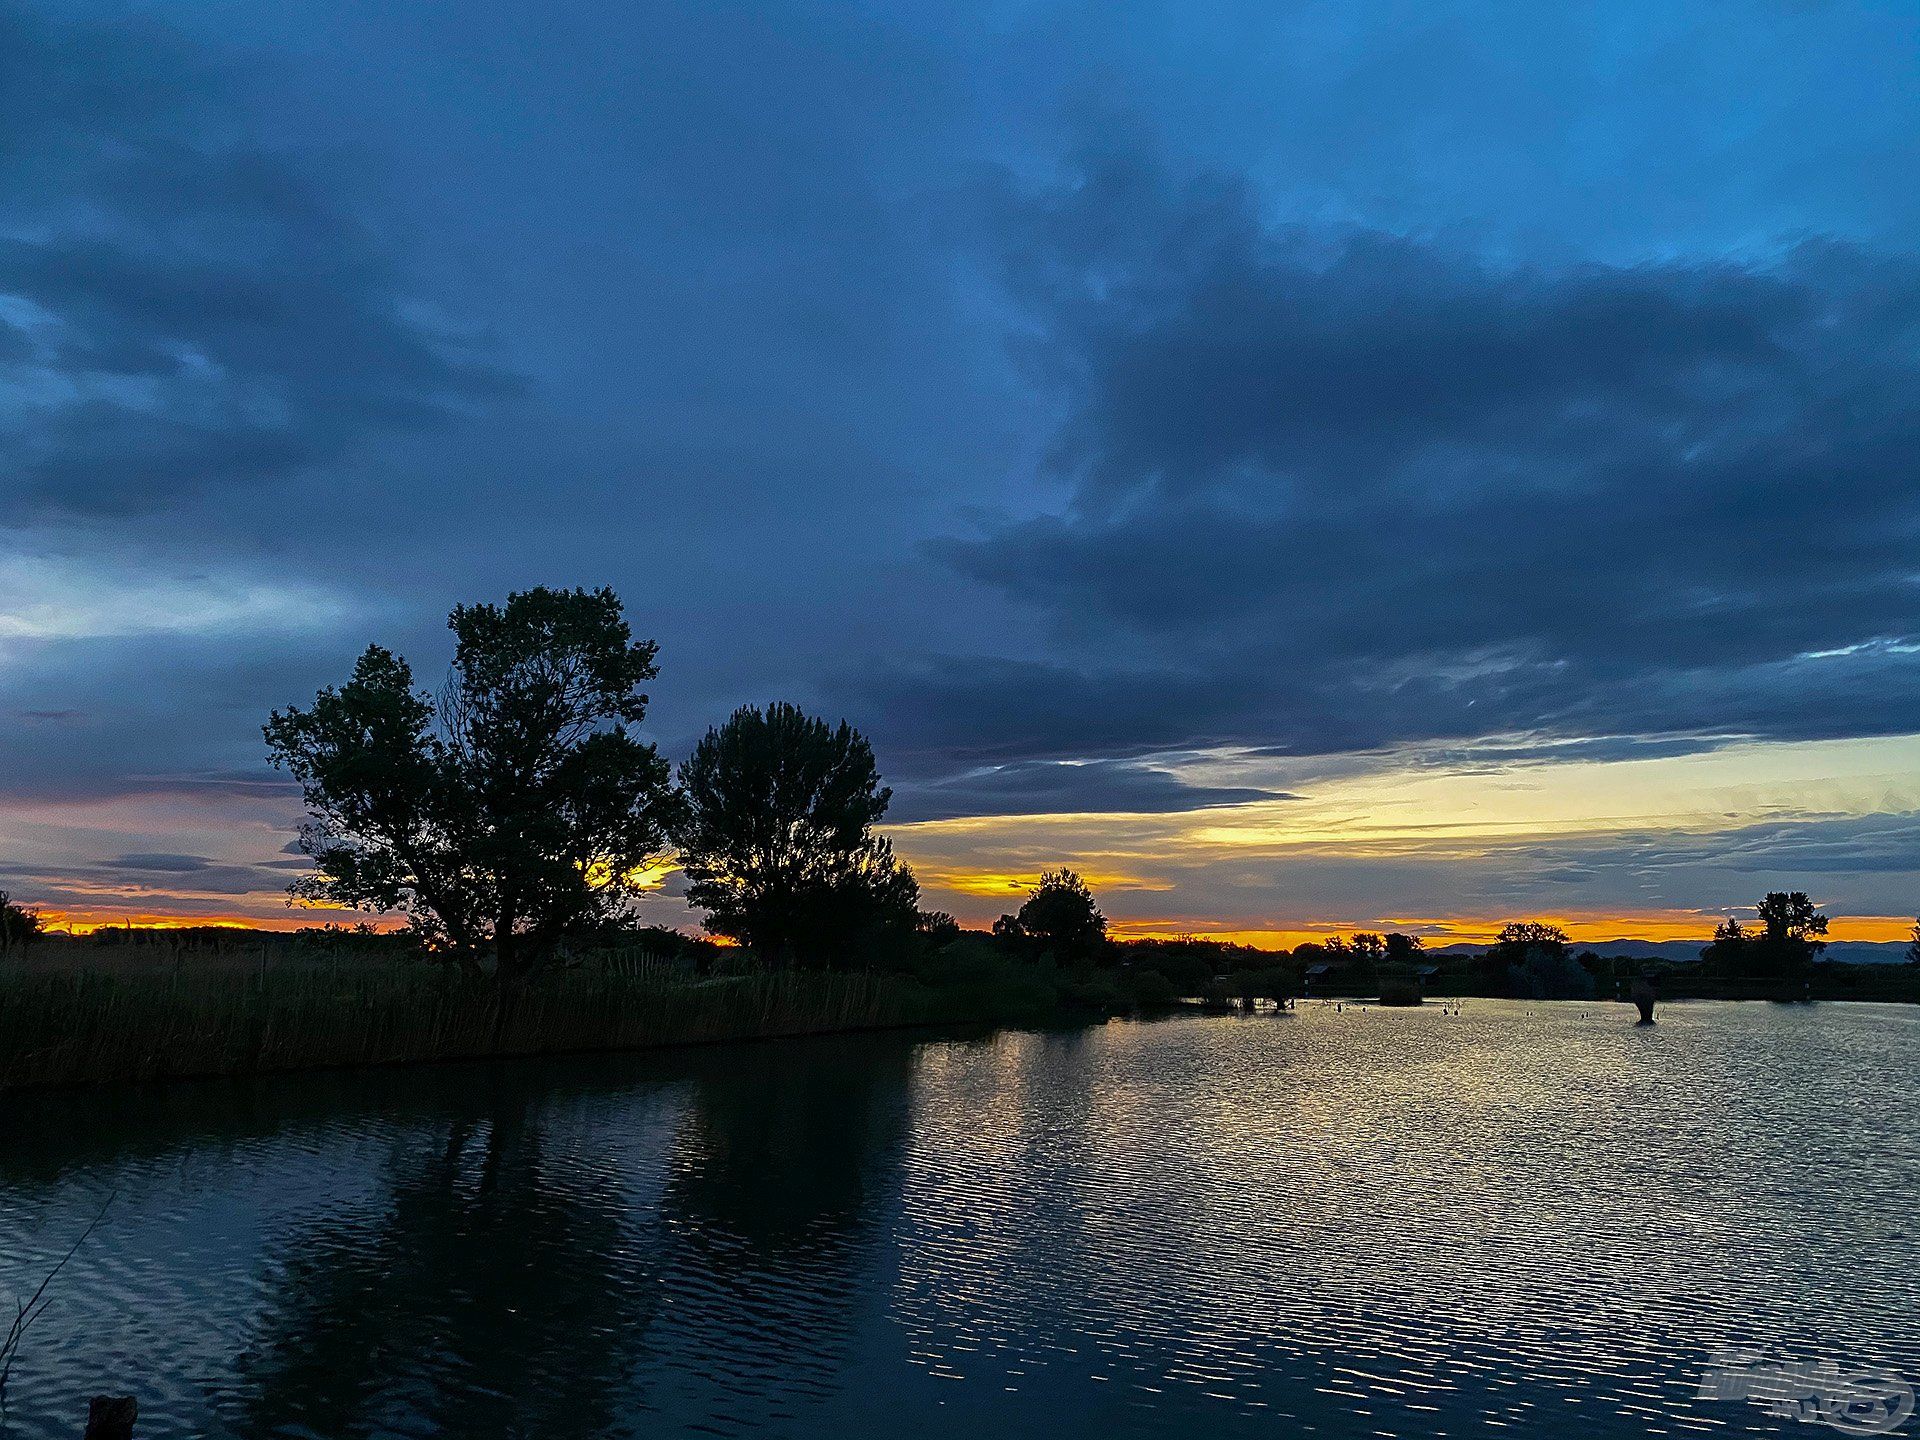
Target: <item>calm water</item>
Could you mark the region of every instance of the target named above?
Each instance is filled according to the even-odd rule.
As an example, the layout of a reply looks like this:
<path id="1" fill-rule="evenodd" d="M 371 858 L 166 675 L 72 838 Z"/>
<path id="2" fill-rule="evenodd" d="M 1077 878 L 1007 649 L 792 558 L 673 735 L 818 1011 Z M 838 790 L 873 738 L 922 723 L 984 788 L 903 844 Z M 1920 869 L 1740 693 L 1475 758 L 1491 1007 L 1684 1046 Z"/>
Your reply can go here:
<path id="1" fill-rule="evenodd" d="M 1474 1435 L 1495 1423 L 1523 1434 L 1827 1433 L 1694 1392 L 1713 1350 L 1725 1344 L 1920 1378 L 1920 1010 L 1869 1006 L 1669 1005 L 1656 1028 L 1634 1029 L 1624 1006 L 1471 1002 L 1467 1014 L 1305 1009 L 1290 1017 L 1201 1018 L 959 1042 L 868 1036 L 618 1059 L 343 1076 L 11 1102 L 0 1119 L 0 1298 L 32 1286 L 112 1190 L 110 1218 L 68 1270 L 12 1381 L 10 1434 L 76 1437 L 86 1394 L 109 1386 L 139 1394 L 143 1437 L 779 1435 Z"/>

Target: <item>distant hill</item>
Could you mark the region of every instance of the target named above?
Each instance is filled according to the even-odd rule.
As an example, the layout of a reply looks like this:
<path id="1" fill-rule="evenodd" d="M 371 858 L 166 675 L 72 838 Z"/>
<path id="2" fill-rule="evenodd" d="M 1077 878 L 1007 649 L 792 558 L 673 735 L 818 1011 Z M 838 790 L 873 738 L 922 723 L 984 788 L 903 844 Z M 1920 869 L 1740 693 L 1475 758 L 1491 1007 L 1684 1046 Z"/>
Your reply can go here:
<path id="1" fill-rule="evenodd" d="M 1684 962 L 1696 960 L 1709 939 L 1653 942 L 1629 937 L 1604 941 L 1575 941 L 1572 948 L 1576 952 L 1590 949 L 1602 955 Z M 1906 961 L 1906 941 L 1872 942 L 1843 940 L 1830 942 L 1822 958 L 1856 964 L 1897 964 Z M 1488 944 L 1457 942 L 1445 945 L 1427 947 L 1427 954 L 1440 957 L 1479 955 L 1489 948 Z"/>

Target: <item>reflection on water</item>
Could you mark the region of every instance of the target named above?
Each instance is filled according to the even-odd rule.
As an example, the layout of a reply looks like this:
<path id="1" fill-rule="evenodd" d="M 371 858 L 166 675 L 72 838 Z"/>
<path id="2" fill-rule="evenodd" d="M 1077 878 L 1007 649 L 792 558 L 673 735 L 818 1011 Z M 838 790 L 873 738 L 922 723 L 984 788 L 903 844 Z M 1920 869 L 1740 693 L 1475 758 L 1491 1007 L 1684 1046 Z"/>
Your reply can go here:
<path id="1" fill-rule="evenodd" d="M 93 1390 L 124 1387 L 142 1398 L 142 1437 L 783 1435 L 1180 1434 L 1468 1435 L 1497 1424 L 1526 1433 L 1782 1432 L 1794 1423 L 1695 1392 L 1714 1351 L 1729 1345 L 1919 1378 L 1920 1012 L 1892 1007 L 1673 1005 L 1643 1031 L 1615 1007 L 1480 1002 L 1464 1015 L 1304 1008 L 1292 1017 L 1193 1019 L 961 1042 L 861 1037 L 633 1057 L 16 1100 L 0 1125 L 0 1295 L 33 1284 L 111 1190 L 110 1220 L 70 1268 L 12 1380 L 11 1434 L 68 1440 Z"/>

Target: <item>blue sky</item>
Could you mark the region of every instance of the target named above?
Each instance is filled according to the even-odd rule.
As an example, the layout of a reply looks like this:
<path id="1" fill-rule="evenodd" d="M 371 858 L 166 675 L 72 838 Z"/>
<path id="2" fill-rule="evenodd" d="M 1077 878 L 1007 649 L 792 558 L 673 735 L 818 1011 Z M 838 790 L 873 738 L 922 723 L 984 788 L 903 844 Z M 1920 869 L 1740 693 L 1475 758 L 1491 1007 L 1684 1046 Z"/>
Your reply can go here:
<path id="1" fill-rule="evenodd" d="M 1078 863 L 1133 927 L 1275 934 L 1396 919 L 1441 933 L 1520 913 L 1687 928 L 1791 880 L 1850 915 L 1910 915 L 1920 867 L 1915 575 L 1920 419 L 1920 13 L 1911 5 L 1792 3 L 721 6 L 294 4 L 0 5 L 0 883 L 68 915 L 277 915 L 295 807 L 263 765 L 260 718 L 339 676 L 375 637 L 436 672 L 450 605 L 534 583 L 614 585 L 662 650 L 652 732 L 675 756 L 738 702 L 791 697 L 859 724 L 896 786 L 897 841 L 940 903 L 982 920 L 1046 864 Z"/>

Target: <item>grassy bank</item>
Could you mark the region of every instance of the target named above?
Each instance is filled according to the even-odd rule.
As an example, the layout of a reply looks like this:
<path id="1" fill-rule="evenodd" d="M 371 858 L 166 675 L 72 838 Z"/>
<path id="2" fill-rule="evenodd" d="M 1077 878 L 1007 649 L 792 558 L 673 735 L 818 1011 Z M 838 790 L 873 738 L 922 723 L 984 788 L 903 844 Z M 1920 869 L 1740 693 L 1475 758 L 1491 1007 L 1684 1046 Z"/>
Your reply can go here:
<path id="1" fill-rule="evenodd" d="M 1215 977 L 1202 967 L 1152 966 L 1149 951 L 1123 967 L 1066 970 L 1045 960 L 1016 959 L 976 936 L 903 960 L 897 973 L 830 973 L 754 970 L 734 956 L 671 959 L 652 949 L 605 950 L 534 982 L 505 1002 L 493 986 L 369 943 L 317 945 L 256 936 L 232 941 L 49 945 L 0 965 L 0 1090 L 614 1050 L 944 1023 L 1045 1024 L 1172 1007 L 1183 996 L 1208 996 L 1219 1007 L 1245 994 L 1295 993 L 1287 975 L 1272 969 Z M 1822 965 L 1803 981 L 1710 978 L 1687 967 L 1663 967 L 1662 998 L 1920 1000 L 1920 968 Z M 1428 980 L 1428 996 L 1485 994 L 1461 971 Z M 1378 995 L 1380 985 L 1344 986 L 1337 981 L 1314 987 L 1321 994 Z M 1614 982 L 1593 978 L 1583 997 L 1611 998 Z"/>
<path id="2" fill-rule="evenodd" d="M 253 966 L 189 962 L 169 967 L 71 968 L 0 972 L 0 1088 L 241 1075 L 321 1067 L 377 1065 L 631 1048 L 976 1019 L 983 998 L 960 991 L 943 992 L 906 977 L 783 972 L 698 977 L 646 956 L 613 955 L 541 979 L 504 1003 L 491 985 L 422 965 L 379 961 L 291 961 Z"/>
<path id="3" fill-rule="evenodd" d="M 0 1090 L 603 1051 L 921 1025 L 992 1023 L 1046 1024 L 1154 1007 L 1171 999 L 1162 980 L 1144 987 L 1121 984 L 1112 976 L 1010 959 L 989 944 L 967 942 L 906 960 L 898 972 L 773 971 L 751 967 L 736 954 L 693 964 L 641 948 L 597 952 L 533 981 L 506 1000 L 493 985 L 374 944 L 319 945 L 244 933 L 232 939 L 151 940 L 123 945 L 51 943 L 0 967 Z"/>

